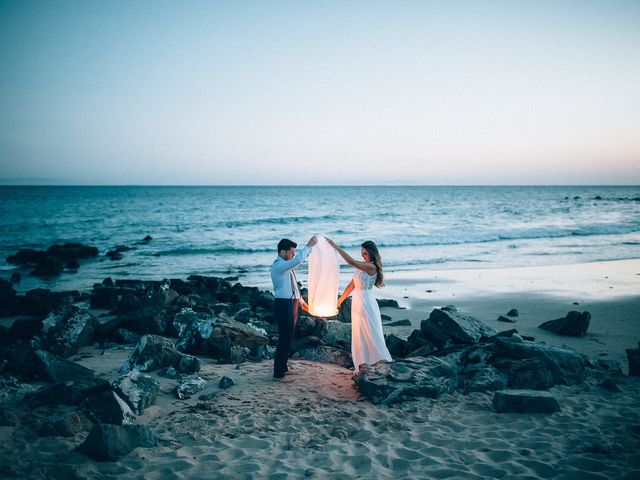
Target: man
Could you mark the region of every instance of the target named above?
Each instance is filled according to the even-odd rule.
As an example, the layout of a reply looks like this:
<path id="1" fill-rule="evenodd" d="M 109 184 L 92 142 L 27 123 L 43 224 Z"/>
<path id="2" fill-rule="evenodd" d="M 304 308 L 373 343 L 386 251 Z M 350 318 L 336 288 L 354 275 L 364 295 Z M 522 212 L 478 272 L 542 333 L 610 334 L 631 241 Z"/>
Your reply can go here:
<path id="1" fill-rule="evenodd" d="M 279 241 L 277 248 L 278 256 L 271 267 L 271 275 L 275 298 L 273 310 L 279 333 L 279 338 L 274 359 L 274 379 L 282 379 L 288 370 L 287 365 L 295 324 L 299 316 L 300 307 L 307 310 L 306 304 L 301 297 L 294 271 L 309 255 L 313 246 L 317 243 L 317 239 L 314 235 L 303 248 L 296 254 L 297 243 L 285 238 Z"/>

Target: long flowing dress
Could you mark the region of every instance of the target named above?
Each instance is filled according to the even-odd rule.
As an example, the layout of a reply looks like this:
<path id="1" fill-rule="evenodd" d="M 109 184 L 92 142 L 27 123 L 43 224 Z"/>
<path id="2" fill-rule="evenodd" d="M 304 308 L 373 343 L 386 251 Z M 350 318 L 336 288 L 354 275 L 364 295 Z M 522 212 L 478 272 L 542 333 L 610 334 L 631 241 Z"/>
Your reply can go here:
<path id="1" fill-rule="evenodd" d="M 352 295 L 351 317 L 352 327 L 352 357 L 356 372 L 359 370 L 359 366 L 364 363 L 371 365 L 381 360 L 392 361 L 391 356 L 385 344 L 379 307 L 372 293 L 372 288 L 375 284 L 376 276 L 372 276 L 361 270 L 356 270 L 353 277 L 354 289 Z"/>

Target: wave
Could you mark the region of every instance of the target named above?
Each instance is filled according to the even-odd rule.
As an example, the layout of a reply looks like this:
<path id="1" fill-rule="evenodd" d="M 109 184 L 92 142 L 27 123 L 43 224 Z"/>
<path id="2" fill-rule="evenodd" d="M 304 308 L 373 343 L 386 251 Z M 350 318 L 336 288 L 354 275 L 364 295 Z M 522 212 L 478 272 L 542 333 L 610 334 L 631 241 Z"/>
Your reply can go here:
<path id="1" fill-rule="evenodd" d="M 251 226 L 268 225 L 281 225 L 303 223 L 311 223 L 321 221 L 335 221 L 342 220 L 343 217 L 332 215 L 323 215 L 321 216 L 293 216 L 275 217 L 250 220 L 237 220 L 220 222 L 216 225 L 218 226 L 230 228 L 235 228 Z"/>

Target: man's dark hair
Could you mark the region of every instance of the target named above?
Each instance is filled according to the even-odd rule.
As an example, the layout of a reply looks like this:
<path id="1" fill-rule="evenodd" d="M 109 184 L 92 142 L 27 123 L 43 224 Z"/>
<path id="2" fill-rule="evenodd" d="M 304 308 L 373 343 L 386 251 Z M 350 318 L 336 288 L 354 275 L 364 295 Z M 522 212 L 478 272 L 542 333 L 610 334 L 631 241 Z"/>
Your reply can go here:
<path id="1" fill-rule="evenodd" d="M 288 250 L 293 247 L 294 248 L 298 247 L 296 243 L 288 239 L 284 238 L 279 241 L 277 248 L 278 253 L 283 250 L 287 251 Z"/>

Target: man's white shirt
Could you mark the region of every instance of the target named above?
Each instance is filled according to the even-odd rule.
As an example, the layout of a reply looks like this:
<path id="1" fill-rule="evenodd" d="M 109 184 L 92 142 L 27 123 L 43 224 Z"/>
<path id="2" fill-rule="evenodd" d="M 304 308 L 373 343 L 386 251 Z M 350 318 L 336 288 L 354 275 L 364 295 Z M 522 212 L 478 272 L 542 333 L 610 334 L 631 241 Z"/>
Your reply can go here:
<path id="1" fill-rule="evenodd" d="M 285 260 L 278 255 L 271 268 L 271 275 L 274 291 L 275 298 L 288 299 L 300 299 L 300 294 L 294 274 L 293 269 L 299 266 L 309 255 L 311 251 L 310 247 L 305 246 L 299 250 L 295 256 L 290 260 Z"/>

